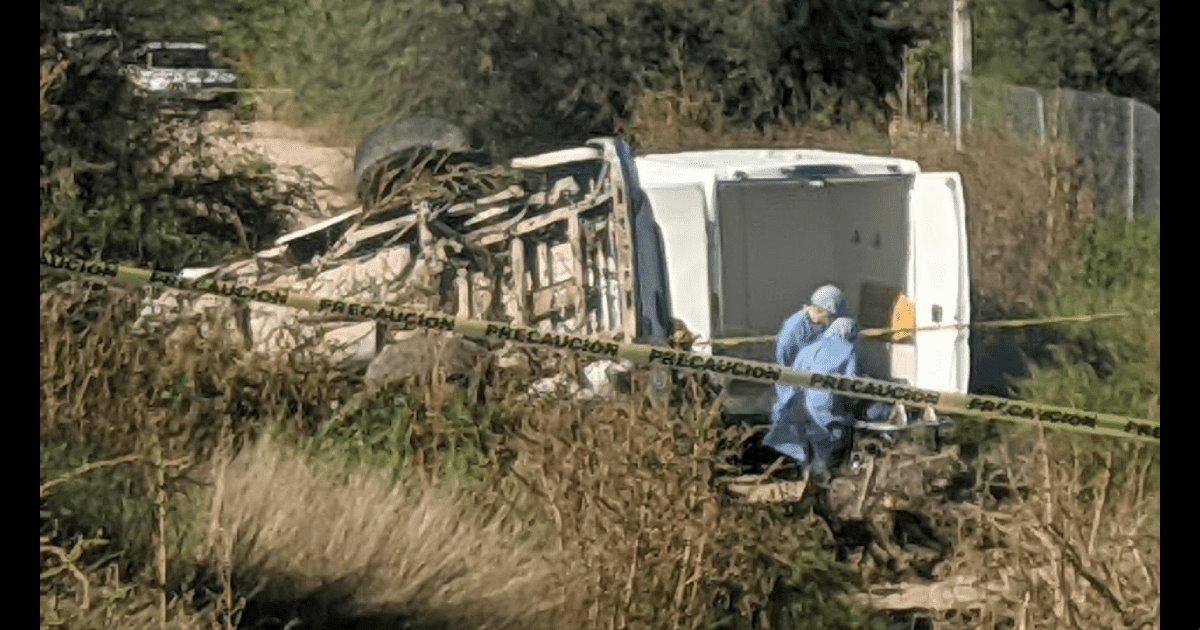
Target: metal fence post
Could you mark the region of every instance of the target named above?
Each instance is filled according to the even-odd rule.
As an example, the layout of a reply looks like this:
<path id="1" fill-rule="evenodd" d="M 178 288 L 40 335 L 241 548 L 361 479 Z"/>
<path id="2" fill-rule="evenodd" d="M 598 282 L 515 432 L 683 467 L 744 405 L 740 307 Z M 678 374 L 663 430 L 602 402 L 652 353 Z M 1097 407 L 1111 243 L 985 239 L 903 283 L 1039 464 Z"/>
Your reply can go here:
<path id="1" fill-rule="evenodd" d="M 1126 217 L 1129 222 L 1133 222 L 1136 197 L 1136 158 L 1135 141 L 1136 101 L 1130 97 L 1127 101 L 1128 114 L 1126 146 L 1127 176 L 1127 202 Z"/>
<path id="2" fill-rule="evenodd" d="M 1039 139 L 1039 145 L 1044 147 L 1046 140 L 1046 117 L 1044 99 L 1040 90 L 1034 90 L 1035 99 Z"/>
<path id="3" fill-rule="evenodd" d="M 954 93 L 954 117 L 953 126 L 956 150 L 960 152 L 964 150 L 962 133 L 963 129 L 963 91 L 965 80 L 967 75 L 965 47 L 965 28 L 966 0 L 951 0 L 951 52 L 952 78 Z"/>
<path id="4" fill-rule="evenodd" d="M 950 70 L 943 67 L 942 76 L 942 95 L 942 121 L 944 126 L 947 131 L 951 130 L 950 111 Z"/>

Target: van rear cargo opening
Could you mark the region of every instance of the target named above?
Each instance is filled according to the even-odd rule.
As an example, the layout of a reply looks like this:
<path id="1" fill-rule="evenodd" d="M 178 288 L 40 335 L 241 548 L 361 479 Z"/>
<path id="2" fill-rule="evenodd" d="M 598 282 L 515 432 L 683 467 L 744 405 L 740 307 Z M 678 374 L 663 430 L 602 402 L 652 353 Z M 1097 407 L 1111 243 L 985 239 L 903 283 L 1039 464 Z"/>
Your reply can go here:
<path id="1" fill-rule="evenodd" d="M 637 161 L 639 179 L 662 232 L 674 315 L 702 340 L 696 350 L 773 362 L 774 341 L 726 345 L 723 339 L 774 336 L 785 319 L 805 305 L 814 288 L 829 282 L 843 289 L 850 312 L 863 328 L 938 328 L 878 337 L 859 337 L 860 367 L 867 375 L 932 389 L 966 392 L 969 374 L 968 324 L 970 314 L 968 260 L 964 197 L 958 173 L 922 173 L 914 161 L 820 151 L 727 150 L 642 156 Z M 728 382 L 727 414 L 764 415 L 771 405 L 771 388 L 760 383 Z"/>

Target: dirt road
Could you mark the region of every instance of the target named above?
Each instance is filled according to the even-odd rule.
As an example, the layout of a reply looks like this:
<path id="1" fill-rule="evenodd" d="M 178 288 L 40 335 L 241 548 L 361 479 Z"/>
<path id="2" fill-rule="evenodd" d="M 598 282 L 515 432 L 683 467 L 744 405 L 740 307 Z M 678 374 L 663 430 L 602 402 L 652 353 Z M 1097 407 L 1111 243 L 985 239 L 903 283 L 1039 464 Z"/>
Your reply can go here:
<path id="1" fill-rule="evenodd" d="M 320 180 L 316 185 L 317 198 L 326 217 L 352 209 L 357 206 L 353 188 L 353 163 L 354 147 L 332 147 L 319 144 L 312 140 L 312 134 L 276 121 L 261 120 L 246 124 L 243 129 L 249 136 L 249 148 L 264 155 L 270 162 L 282 169 L 300 168 L 311 172 Z"/>

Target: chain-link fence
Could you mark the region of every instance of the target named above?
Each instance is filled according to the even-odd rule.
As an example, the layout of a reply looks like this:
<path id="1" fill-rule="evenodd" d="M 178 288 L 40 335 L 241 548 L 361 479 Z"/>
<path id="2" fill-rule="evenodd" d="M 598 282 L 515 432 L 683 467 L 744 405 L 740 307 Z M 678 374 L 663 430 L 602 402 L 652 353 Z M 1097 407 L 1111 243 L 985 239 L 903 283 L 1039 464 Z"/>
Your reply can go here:
<path id="1" fill-rule="evenodd" d="M 1057 139 L 1067 139 L 1078 153 L 1081 165 L 1091 177 L 1096 195 L 1096 212 L 1103 216 L 1124 216 L 1131 219 L 1137 216 L 1159 216 L 1160 196 L 1160 114 L 1151 107 L 1138 101 L 1109 94 L 1061 89 L 1041 90 L 975 78 L 964 92 L 963 121 L 965 129 L 1008 129 L 1040 143 Z"/>

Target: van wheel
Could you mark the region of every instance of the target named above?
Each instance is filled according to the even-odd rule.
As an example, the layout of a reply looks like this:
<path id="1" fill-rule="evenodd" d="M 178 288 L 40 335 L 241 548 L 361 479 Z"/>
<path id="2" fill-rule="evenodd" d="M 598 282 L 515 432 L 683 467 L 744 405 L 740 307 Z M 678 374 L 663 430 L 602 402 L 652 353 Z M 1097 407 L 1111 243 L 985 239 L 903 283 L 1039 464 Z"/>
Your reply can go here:
<path id="1" fill-rule="evenodd" d="M 441 119 L 424 116 L 416 116 L 394 120 L 376 127 L 365 136 L 357 149 L 353 163 L 356 188 L 360 190 L 370 169 L 384 160 L 413 149 L 431 149 L 456 153 L 468 153 L 471 149 L 465 131 L 456 125 Z"/>

